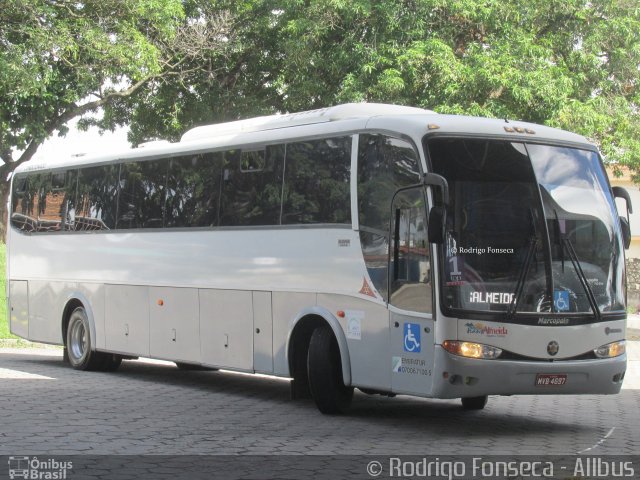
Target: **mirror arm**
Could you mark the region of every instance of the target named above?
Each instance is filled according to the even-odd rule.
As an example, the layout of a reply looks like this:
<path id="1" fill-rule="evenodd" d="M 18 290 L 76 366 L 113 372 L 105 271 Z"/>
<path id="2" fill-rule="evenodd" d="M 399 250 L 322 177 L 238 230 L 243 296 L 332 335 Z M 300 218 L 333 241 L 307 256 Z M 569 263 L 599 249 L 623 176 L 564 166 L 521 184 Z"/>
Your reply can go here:
<path id="1" fill-rule="evenodd" d="M 449 189 L 447 180 L 442 176 L 438 174 L 432 173 L 425 173 L 423 180 L 423 184 L 427 186 L 432 186 L 439 187 L 441 191 L 443 204 L 448 207 L 449 205 Z"/>
<path id="2" fill-rule="evenodd" d="M 633 209 L 630 195 L 628 191 L 624 188 L 619 186 L 612 187 L 612 192 L 615 198 L 621 198 L 625 200 L 627 209 L 627 220 L 629 216 L 629 213 L 633 213 Z"/>

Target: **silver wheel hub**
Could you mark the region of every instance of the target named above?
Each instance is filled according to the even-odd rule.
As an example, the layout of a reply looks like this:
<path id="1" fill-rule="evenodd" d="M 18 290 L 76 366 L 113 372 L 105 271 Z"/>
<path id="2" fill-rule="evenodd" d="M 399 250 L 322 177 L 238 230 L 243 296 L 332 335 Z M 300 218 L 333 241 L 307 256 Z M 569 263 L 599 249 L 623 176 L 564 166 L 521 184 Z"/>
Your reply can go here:
<path id="1" fill-rule="evenodd" d="M 74 312 L 70 320 L 67 346 L 70 359 L 76 364 L 81 362 L 87 354 L 90 348 L 89 341 L 89 335 L 87 330 L 83 312 Z"/>

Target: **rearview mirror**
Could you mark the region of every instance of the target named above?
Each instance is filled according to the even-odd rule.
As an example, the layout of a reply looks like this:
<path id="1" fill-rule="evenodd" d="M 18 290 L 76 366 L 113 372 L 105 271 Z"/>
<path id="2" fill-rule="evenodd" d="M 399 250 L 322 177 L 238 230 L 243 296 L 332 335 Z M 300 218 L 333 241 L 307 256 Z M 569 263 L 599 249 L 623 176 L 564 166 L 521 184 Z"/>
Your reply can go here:
<path id="1" fill-rule="evenodd" d="M 630 247 L 631 239 L 631 233 L 629 213 L 633 213 L 632 203 L 631 200 L 630 195 L 627 190 L 622 187 L 616 186 L 612 187 L 614 198 L 621 198 L 625 200 L 626 206 L 626 217 L 620 216 L 620 221 L 622 233 L 624 244 L 625 249 L 628 249 Z"/>
<path id="2" fill-rule="evenodd" d="M 631 231 L 629 221 L 624 217 L 620 216 L 620 221 L 623 239 L 625 249 L 629 249 L 631 242 Z"/>
<path id="3" fill-rule="evenodd" d="M 446 210 L 441 206 L 433 206 L 429 212 L 428 227 L 428 242 L 436 244 L 440 244 L 444 243 L 446 226 Z"/>

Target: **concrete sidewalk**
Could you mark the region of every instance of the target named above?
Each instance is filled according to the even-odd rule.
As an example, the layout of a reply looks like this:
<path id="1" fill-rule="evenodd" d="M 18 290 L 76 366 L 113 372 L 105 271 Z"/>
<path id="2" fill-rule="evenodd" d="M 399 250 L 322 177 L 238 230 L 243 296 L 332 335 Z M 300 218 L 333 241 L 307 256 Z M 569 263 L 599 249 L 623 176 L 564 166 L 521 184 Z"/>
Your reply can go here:
<path id="1" fill-rule="evenodd" d="M 629 314 L 627 320 L 627 351 L 628 363 L 625 378 L 623 385 L 623 389 L 631 389 L 636 390 L 640 389 L 640 340 L 640 315 L 634 314 Z"/>
<path id="2" fill-rule="evenodd" d="M 627 328 L 635 329 L 640 330 L 640 315 L 636 314 L 628 314 L 627 321 Z"/>

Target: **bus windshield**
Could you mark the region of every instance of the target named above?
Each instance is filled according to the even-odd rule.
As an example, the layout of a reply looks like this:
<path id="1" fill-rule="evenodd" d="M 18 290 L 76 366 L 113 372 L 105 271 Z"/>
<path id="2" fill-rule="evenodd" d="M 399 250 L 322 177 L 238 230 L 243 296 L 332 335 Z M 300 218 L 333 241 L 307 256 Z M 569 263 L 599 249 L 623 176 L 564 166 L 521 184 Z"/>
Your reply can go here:
<path id="1" fill-rule="evenodd" d="M 519 313 L 572 314 L 600 315 L 624 310 L 624 257 L 617 211 L 598 154 L 593 151 L 567 147 L 494 140 L 451 138 L 433 138 L 425 142 L 434 172 L 444 176 L 449 183 L 450 193 L 446 239 L 440 251 L 443 258 L 442 295 L 444 309 L 457 311 L 462 317 L 467 311 L 497 312 L 496 321 Z"/>

